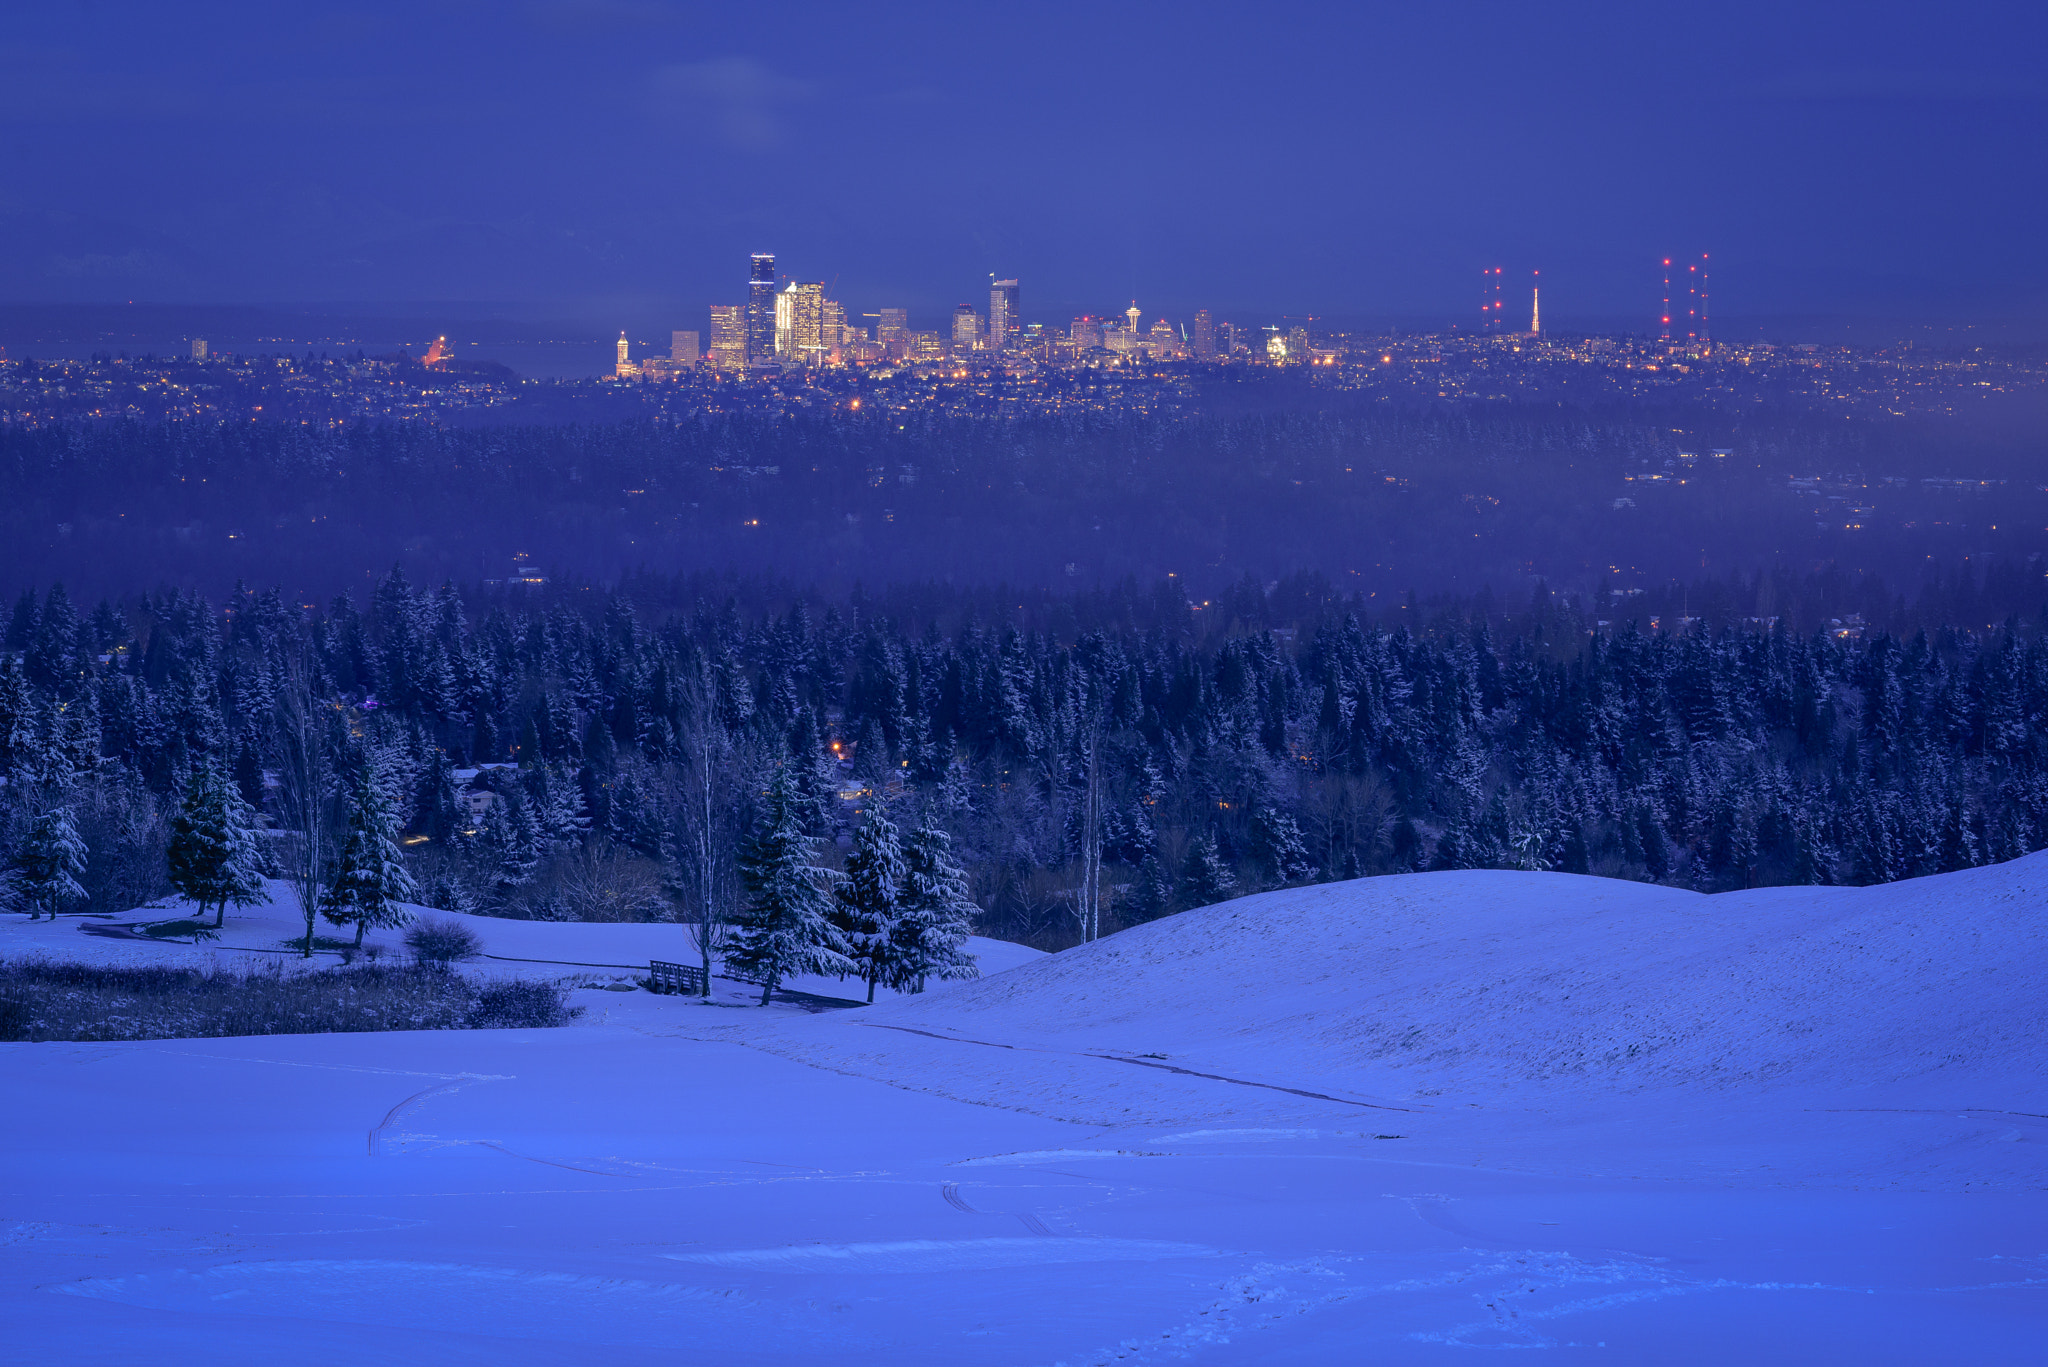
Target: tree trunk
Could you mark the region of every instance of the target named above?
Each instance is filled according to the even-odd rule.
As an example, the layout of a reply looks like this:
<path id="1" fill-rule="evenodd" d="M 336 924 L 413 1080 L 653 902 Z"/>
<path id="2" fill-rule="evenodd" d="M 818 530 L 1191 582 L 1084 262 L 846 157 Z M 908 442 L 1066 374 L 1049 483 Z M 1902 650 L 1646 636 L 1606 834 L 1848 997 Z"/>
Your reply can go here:
<path id="1" fill-rule="evenodd" d="M 355 939 L 355 946 L 359 951 L 362 947 L 367 926 L 367 919 L 359 916 L 356 921 L 357 929 Z"/>
<path id="2" fill-rule="evenodd" d="M 759 1004 L 762 1008 L 768 1005 L 775 982 L 775 978 L 771 976 L 764 979 L 762 996 Z"/>
<path id="3" fill-rule="evenodd" d="M 226 902 L 226 898 L 222 898 L 216 905 L 216 915 L 215 928 L 221 928 L 224 924 L 224 915 Z"/>

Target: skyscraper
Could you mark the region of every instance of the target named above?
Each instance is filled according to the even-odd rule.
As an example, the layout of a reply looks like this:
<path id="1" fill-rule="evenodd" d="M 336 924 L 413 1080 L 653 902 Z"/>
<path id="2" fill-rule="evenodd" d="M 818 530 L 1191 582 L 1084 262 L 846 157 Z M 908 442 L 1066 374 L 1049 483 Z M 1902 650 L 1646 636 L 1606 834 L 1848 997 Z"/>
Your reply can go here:
<path id="1" fill-rule="evenodd" d="M 1194 359 L 1205 361 L 1214 359 L 1216 355 L 1216 330 L 1210 312 L 1206 309 L 1200 309 L 1194 319 L 1192 344 Z"/>
<path id="2" fill-rule="evenodd" d="M 671 356 L 672 361 L 692 366 L 696 365 L 700 358 L 700 335 L 694 331 L 679 331 L 672 331 Z"/>
<path id="3" fill-rule="evenodd" d="M 719 371 L 736 372 L 745 369 L 748 357 L 748 305 L 711 306 L 711 359 L 713 367 Z"/>
<path id="4" fill-rule="evenodd" d="M 995 280 L 991 286 L 988 343 L 989 350 L 1001 352 L 1010 349 L 1020 329 L 1020 288 L 1018 279 Z"/>
<path id="5" fill-rule="evenodd" d="M 750 364 L 763 364 L 772 360 L 776 353 L 776 321 L 775 258 L 772 253 L 755 252 L 752 256 L 746 324 L 746 361 Z"/>
<path id="6" fill-rule="evenodd" d="M 836 364 L 843 359 L 843 349 L 850 339 L 844 306 L 841 302 L 829 299 L 821 299 L 821 339 L 826 349 L 820 355 Z"/>
<path id="7" fill-rule="evenodd" d="M 616 358 L 615 375 L 619 378 L 628 378 L 638 374 L 638 369 L 629 360 L 629 342 L 623 330 L 616 344 Z"/>
<path id="8" fill-rule="evenodd" d="M 1104 344 L 1104 326 L 1102 320 L 1092 315 L 1084 315 L 1073 319 L 1070 331 L 1070 337 L 1073 345 L 1078 349 L 1101 348 Z"/>
<path id="9" fill-rule="evenodd" d="M 961 303 L 956 308 L 952 325 L 952 340 L 955 353 L 965 353 L 973 351 L 980 334 L 980 320 L 970 303 Z"/>
<path id="10" fill-rule="evenodd" d="M 891 356 L 901 357 L 907 349 L 907 308 L 884 308 L 879 311 L 876 340 Z"/>
<path id="11" fill-rule="evenodd" d="M 819 364 L 822 359 L 821 352 L 825 347 L 823 282 L 801 282 L 791 281 L 775 297 L 775 355 L 787 365 Z"/>

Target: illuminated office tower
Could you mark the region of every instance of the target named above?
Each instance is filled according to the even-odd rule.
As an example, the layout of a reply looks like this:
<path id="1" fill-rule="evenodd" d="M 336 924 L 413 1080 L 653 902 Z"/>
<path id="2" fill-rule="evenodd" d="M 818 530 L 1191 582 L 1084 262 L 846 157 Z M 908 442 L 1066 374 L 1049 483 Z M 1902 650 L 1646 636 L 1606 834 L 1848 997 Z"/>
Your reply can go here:
<path id="1" fill-rule="evenodd" d="M 209 350 L 208 343 L 205 339 L 193 339 L 191 343 L 191 358 L 196 361 L 204 361 L 208 359 Z"/>
<path id="2" fill-rule="evenodd" d="M 824 298 L 821 302 L 821 333 L 825 351 L 820 354 L 836 363 L 842 359 L 842 349 L 850 339 L 844 305 L 838 301 Z"/>
<path id="3" fill-rule="evenodd" d="M 626 378 L 637 373 L 637 368 L 632 365 L 629 358 L 629 344 L 626 334 L 622 331 L 616 345 L 616 358 L 615 375 L 620 378 Z"/>
<path id="4" fill-rule="evenodd" d="M 746 323 L 746 361 L 751 364 L 764 364 L 776 356 L 776 318 L 775 259 L 773 254 L 756 252 L 752 256 Z"/>
<path id="5" fill-rule="evenodd" d="M 679 331 L 671 333 L 671 361 L 692 366 L 696 365 L 700 358 L 700 334 L 694 331 Z"/>
<path id="6" fill-rule="evenodd" d="M 1019 305 L 1020 301 L 1019 280 L 995 280 L 991 286 L 988 343 L 989 350 L 1001 352 L 1010 349 L 1020 329 Z"/>
<path id="7" fill-rule="evenodd" d="M 825 345 L 823 282 L 792 282 L 775 295 L 775 355 L 786 364 L 818 364 Z"/>
<path id="8" fill-rule="evenodd" d="M 952 325 L 952 343 L 956 353 L 964 353 L 973 351 L 980 334 L 980 321 L 971 304 L 963 303 L 956 307 Z"/>
<path id="9" fill-rule="evenodd" d="M 736 372 L 746 368 L 748 350 L 747 307 L 739 305 L 711 306 L 711 363 L 719 371 Z"/>
<path id="10" fill-rule="evenodd" d="M 1073 319 L 1070 331 L 1070 337 L 1074 346 L 1079 349 L 1101 348 L 1104 344 L 1104 329 L 1102 320 L 1092 315 L 1085 315 Z"/>
<path id="11" fill-rule="evenodd" d="M 1286 335 L 1286 356 L 1289 363 L 1306 363 L 1310 358 L 1311 345 L 1307 328 L 1298 326 L 1289 330 Z"/>
<path id="12" fill-rule="evenodd" d="M 907 309 L 899 308 L 885 308 L 879 311 L 875 340 L 891 358 L 901 359 L 908 355 L 910 348 Z"/>
<path id="13" fill-rule="evenodd" d="M 1216 355 L 1216 329 L 1208 309 L 1201 309 L 1196 313 L 1193 325 L 1192 350 L 1195 359 L 1205 361 L 1214 359 Z"/>

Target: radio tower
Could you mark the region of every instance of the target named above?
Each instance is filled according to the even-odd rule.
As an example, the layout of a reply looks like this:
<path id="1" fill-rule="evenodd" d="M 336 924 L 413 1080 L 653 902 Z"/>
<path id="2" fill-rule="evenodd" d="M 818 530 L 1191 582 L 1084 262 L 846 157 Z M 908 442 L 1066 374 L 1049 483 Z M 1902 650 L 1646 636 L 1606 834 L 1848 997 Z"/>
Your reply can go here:
<path id="1" fill-rule="evenodd" d="M 1663 302 L 1660 319 L 1660 340 L 1670 341 L 1671 308 L 1670 303 L 1670 274 L 1671 260 L 1667 257 L 1663 261 L 1664 274 L 1663 281 Z"/>
<path id="2" fill-rule="evenodd" d="M 1502 268 L 1495 267 L 1482 269 L 1482 298 L 1481 303 L 1482 331 L 1491 333 L 1499 330 L 1501 322 L 1502 298 Z"/>
<path id="3" fill-rule="evenodd" d="M 1714 330 L 1706 315 L 1706 252 L 1700 252 L 1700 341 L 1707 342 L 1714 340 Z"/>
<path id="4" fill-rule="evenodd" d="M 1529 337 L 1534 339 L 1541 337 L 1540 308 L 1540 287 L 1532 283 L 1532 312 Z M 1532 271 L 1532 282 L 1540 278 L 1540 271 Z"/>

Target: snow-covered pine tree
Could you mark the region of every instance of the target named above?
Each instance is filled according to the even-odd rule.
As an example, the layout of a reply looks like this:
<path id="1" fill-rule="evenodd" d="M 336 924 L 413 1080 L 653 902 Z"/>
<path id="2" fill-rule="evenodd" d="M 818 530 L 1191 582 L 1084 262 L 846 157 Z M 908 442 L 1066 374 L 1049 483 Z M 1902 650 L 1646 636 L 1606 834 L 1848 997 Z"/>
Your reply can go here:
<path id="1" fill-rule="evenodd" d="M 905 877 L 904 859 L 895 826 L 879 811 L 871 811 L 856 835 L 846 862 L 845 878 L 838 884 L 831 920 L 845 941 L 857 974 L 867 985 L 867 1001 L 872 1004 L 877 984 L 887 976 L 893 956 L 891 944 Z"/>
<path id="2" fill-rule="evenodd" d="M 15 852 L 15 882 L 19 895 L 34 921 L 46 912 L 54 922 L 62 904 L 83 899 L 86 894 L 78 879 L 84 875 L 88 849 L 77 832 L 69 805 L 53 804 L 38 815 Z"/>
<path id="3" fill-rule="evenodd" d="M 901 991 L 922 992 L 929 978 L 955 979 L 979 977 L 975 956 L 964 948 L 978 908 L 970 896 L 965 870 L 952 858 L 950 835 L 933 820 L 922 823 L 903 844 L 903 874 L 897 917 L 890 939 L 890 961 L 884 983 Z"/>
<path id="4" fill-rule="evenodd" d="M 1254 811 L 1252 819 L 1252 847 L 1277 883 L 1285 884 L 1307 879 L 1314 871 L 1299 825 L 1292 816 L 1270 803 L 1261 803 Z"/>
<path id="5" fill-rule="evenodd" d="M 0 778 L 6 778 L 28 770 L 36 758 L 37 734 L 36 721 L 37 705 L 28 680 L 22 670 L 20 657 L 0 650 Z"/>
<path id="6" fill-rule="evenodd" d="M 1165 867 L 1154 852 L 1147 851 L 1139 866 L 1131 897 L 1132 919 L 1141 922 L 1157 919 L 1168 914 L 1173 909 L 1174 889 L 1172 880 Z"/>
<path id="7" fill-rule="evenodd" d="M 1191 844 L 1182 878 L 1181 899 L 1188 907 L 1201 907 L 1227 900 L 1233 895 L 1237 880 L 1221 857 L 1214 834 L 1207 832 Z"/>
<path id="8" fill-rule="evenodd" d="M 355 944 L 360 947 L 367 929 L 403 926 L 412 918 L 400 903 L 419 895 L 395 839 L 397 826 L 393 805 L 382 785 L 374 760 L 367 756 L 351 797 L 347 834 L 321 907 L 322 915 L 333 924 L 356 926 Z"/>
<path id="9" fill-rule="evenodd" d="M 761 983 L 763 1007 L 782 978 L 801 973 L 841 975 L 857 971 L 843 936 L 832 922 L 834 872 L 814 863 L 812 839 L 805 830 L 810 811 L 790 773 L 790 764 L 779 765 L 764 795 L 754 831 L 738 860 L 743 896 L 723 958 L 728 966 Z"/>
<path id="10" fill-rule="evenodd" d="M 226 906 L 247 907 L 265 898 L 264 875 L 265 855 L 258 841 L 256 814 L 244 799 L 237 785 L 223 772 L 219 777 L 221 826 L 228 855 L 215 896 L 216 927 L 223 925 Z"/>
<path id="11" fill-rule="evenodd" d="M 196 905 L 194 914 L 201 917 L 208 906 L 216 908 L 216 926 L 223 925 L 226 905 L 250 906 L 262 897 L 262 861 L 253 830 L 253 816 L 238 789 L 217 764 L 192 774 L 180 812 L 174 820 L 167 854 L 171 885 Z"/>

